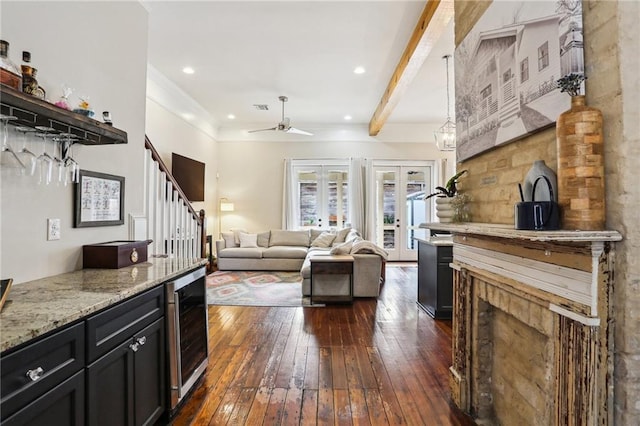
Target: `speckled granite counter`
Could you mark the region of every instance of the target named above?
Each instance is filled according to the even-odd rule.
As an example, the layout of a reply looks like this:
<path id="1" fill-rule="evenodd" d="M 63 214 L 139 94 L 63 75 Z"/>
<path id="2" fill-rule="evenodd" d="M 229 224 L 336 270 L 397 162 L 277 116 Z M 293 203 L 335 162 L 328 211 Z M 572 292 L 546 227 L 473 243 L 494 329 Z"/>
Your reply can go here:
<path id="1" fill-rule="evenodd" d="M 86 269 L 58 275 L 14 285 L 9 293 L 8 300 L 0 314 L 0 352 L 7 350 L 107 307 L 157 285 L 190 270 L 206 264 L 206 259 L 183 259 L 153 258 L 146 262 L 134 266 L 118 269 Z"/>

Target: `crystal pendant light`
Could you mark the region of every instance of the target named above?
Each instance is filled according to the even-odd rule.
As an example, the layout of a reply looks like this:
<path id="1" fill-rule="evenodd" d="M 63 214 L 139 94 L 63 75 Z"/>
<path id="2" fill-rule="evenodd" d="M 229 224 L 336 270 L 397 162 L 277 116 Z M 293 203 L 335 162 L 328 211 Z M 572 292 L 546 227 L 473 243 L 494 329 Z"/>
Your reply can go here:
<path id="1" fill-rule="evenodd" d="M 442 57 L 446 62 L 446 72 L 447 108 L 447 118 L 445 122 L 434 134 L 436 140 L 436 144 L 439 150 L 444 151 L 451 151 L 456 149 L 456 136 L 455 123 L 451 120 L 450 111 L 449 75 L 449 59 L 452 55 L 446 55 Z"/>

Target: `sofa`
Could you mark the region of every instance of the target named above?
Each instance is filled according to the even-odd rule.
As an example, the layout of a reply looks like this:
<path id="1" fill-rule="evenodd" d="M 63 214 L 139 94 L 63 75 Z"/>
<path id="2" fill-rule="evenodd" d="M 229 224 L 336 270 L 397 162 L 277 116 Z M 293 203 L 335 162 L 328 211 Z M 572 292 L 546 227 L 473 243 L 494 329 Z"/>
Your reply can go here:
<path id="1" fill-rule="evenodd" d="M 222 239 L 216 241 L 218 270 L 300 271 L 302 278 L 302 296 L 310 296 L 311 260 L 314 256 L 325 256 L 333 254 L 351 254 L 354 258 L 354 297 L 378 297 L 382 281 L 384 264 L 387 255 L 385 251 L 369 241 L 363 240 L 356 230 L 347 228 L 335 231 L 307 230 L 293 231 L 285 230 L 274 230 L 253 234 L 238 230 L 222 233 Z"/>

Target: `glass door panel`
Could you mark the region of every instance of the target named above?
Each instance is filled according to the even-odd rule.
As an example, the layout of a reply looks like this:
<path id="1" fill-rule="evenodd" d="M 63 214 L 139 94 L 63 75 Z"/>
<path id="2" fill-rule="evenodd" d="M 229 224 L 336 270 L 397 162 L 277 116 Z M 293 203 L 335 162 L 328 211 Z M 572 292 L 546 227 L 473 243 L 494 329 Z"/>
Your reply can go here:
<path id="1" fill-rule="evenodd" d="M 376 225 L 375 234 L 375 242 L 389 252 L 389 261 L 399 260 L 408 261 L 417 260 L 417 244 L 414 238 L 425 238 L 427 230 L 418 228 L 420 224 L 431 221 L 428 205 L 423 199 L 426 191 L 431 191 L 432 167 L 427 165 L 421 166 L 399 165 L 379 166 L 374 164 L 373 171 L 373 177 L 375 181 L 375 221 Z"/>
<path id="2" fill-rule="evenodd" d="M 317 165 L 315 166 L 294 166 L 293 175 L 297 185 L 296 201 L 297 217 L 297 229 L 312 228 L 343 228 L 348 219 L 348 166 L 327 166 Z"/>

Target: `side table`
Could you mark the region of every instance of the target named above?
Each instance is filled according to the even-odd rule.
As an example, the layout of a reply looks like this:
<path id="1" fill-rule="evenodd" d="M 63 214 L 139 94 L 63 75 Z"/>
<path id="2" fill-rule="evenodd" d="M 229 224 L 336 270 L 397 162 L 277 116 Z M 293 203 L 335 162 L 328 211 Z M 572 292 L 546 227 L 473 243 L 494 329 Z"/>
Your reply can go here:
<path id="1" fill-rule="evenodd" d="M 332 303 L 352 303 L 353 299 L 353 276 L 354 260 L 353 256 L 347 255 L 318 255 L 311 258 L 310 302 L 313 304 L 317 302 Z"/>

